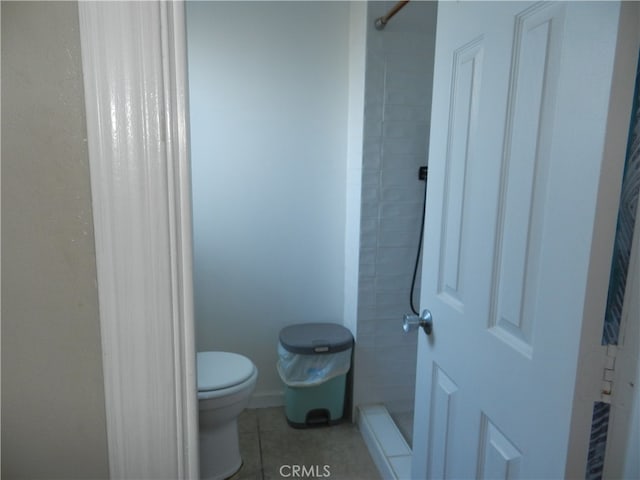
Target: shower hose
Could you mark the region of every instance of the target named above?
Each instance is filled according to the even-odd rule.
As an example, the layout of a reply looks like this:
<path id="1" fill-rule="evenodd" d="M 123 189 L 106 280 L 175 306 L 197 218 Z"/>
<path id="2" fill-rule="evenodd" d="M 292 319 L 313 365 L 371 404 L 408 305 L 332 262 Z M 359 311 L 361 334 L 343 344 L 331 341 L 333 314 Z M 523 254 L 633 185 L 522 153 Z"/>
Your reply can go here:
<path id="1" fill-rule="evenodd" d="M 420 315 L 414 304 L 414 294 L 417 277 L 418 266 L 419 264 L 422 247 L 424 233 L 425 223 L 426 197 L 427 185 L 426 169 L 424 166 L 425 170 L 424 178 L 420 175 L 420 180 L 424 181 L 424 189 L 422 211 L 422 216 L 420 232 L 417 251 L 414 268 L 412 281 L 411 285 L 410 296 L 410 305 L 412 312 L 416 315 Z"/>

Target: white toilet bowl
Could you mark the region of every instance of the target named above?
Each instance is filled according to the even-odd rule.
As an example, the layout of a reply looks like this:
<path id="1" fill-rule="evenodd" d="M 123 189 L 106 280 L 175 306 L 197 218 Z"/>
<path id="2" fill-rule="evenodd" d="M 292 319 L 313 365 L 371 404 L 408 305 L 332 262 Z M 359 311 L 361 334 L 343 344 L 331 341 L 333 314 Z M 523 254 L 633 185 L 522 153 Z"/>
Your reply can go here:
<path id="1" fill-rule="evenodd" d="M 237 418 L 248 404 L 249 398 L 254 389 L 258 374 L 257 368 L 249 359 L 239 354 L 224 352 L 197 352 L 197 381 L 198 387 L 200 476 L 204 480 L 221 480 L 229 477 L 239 470 L 242 464 L 239 448 Z"/>

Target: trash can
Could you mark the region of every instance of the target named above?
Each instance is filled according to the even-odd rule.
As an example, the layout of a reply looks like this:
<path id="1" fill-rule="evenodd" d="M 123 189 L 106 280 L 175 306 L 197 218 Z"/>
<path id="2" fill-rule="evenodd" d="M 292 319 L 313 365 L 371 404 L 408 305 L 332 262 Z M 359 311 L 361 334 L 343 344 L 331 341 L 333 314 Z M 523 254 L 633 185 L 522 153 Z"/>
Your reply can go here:
<path id="1" fill-rule="evenodd" d="M 279 359 L 277 365 L 278 372 L 285 385 L 285 412 L 288 423 L 295 428 L 301 428 L 338 423 L 343 417 L 347 374 L 350 370 L 353 339 L 350 331 L 341 325 L 330 323 L 308 323 L 288 326 L 280 331 L 278 349 Z"/>

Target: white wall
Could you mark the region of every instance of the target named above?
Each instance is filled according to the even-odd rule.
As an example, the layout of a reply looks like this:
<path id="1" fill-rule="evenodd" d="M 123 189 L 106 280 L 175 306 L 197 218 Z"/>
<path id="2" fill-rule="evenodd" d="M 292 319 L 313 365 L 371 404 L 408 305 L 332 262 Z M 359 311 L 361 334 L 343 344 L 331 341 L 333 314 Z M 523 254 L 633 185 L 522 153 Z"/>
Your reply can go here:
<path id="1" fill-rule="evenodd" d="M 2 478 L 21 479 L 64 479 L 109 478 L 109 473 L 96 270 L 77 6 L 76 2 L 2 2 L 2 375 Z"/>
<path id="2" fill-rule="evenodd" d="M 287 324 L 318 321 L 342 322 L 344 302 L 345 232 L 349 58 L 349 4 L 345 2 L 194 2 L 187 5 L 194 217 L 194 271 L 197 350 L 231 350 L 250 357 L 261 370 L 254 397 L 267 403 L 281 393 L 281 384 L 275 368 L 278 333 Z"/>

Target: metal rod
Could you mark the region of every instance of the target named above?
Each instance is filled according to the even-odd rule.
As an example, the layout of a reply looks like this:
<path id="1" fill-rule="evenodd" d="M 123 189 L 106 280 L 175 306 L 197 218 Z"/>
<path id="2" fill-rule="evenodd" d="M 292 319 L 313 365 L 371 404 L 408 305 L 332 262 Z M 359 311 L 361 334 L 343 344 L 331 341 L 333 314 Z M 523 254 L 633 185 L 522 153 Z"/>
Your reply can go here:
<path id="1" fill-rule="evenodd" d="M 375 20 L 374 25 L 377 30 L 381 30 L 385 27 L 389 20 L 405 6 L 410 0 L 403 0 L 405 1 L 400 1 L 396 3 L 386 15 L 380 17 Z"/>

